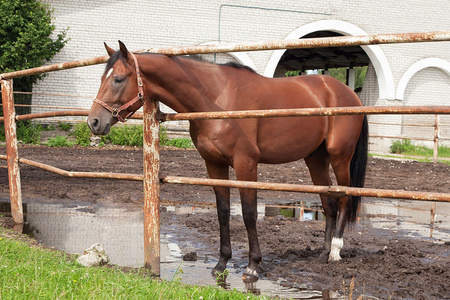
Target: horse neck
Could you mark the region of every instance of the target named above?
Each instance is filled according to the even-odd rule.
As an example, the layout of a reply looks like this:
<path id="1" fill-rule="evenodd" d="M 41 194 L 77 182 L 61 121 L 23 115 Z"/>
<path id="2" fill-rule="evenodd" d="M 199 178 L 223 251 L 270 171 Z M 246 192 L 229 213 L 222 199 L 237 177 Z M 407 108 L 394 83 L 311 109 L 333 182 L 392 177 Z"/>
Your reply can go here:
<path id="1" fill-rule="evenodd" d="M 219 109 L 214 102 L 222 88 L 219 80 L 214 80 L 218 75 L 218 71 L 217 66 L 210 64 L 177 57 L 170 57 L 163 55 L 143 55 L 140 64 L 141 71 L 148 84 L 144 83 L 144 86 L 148 85 L 147 94 L 178 112 L 214 111 Z"/>

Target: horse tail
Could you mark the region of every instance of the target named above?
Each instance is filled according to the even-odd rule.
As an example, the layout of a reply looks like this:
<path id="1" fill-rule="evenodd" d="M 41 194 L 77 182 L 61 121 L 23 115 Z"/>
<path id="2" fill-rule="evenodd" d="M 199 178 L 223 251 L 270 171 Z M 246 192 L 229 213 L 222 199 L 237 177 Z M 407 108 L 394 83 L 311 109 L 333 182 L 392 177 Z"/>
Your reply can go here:
<path id="1" fill-rule="evenodd" d="M 362 127 L 358 141 L 350 164 L 351 187 L 363 187 L 365 180 L 366 169 L 368 157 L 367 155 L 368 151 L 368 124 L 367 117 L 365 114 L 364 117 Z M 352 209 L 351 213 L 348 220 L 355 223 L 361 199 L 361 196 L 351 196 Z"/>

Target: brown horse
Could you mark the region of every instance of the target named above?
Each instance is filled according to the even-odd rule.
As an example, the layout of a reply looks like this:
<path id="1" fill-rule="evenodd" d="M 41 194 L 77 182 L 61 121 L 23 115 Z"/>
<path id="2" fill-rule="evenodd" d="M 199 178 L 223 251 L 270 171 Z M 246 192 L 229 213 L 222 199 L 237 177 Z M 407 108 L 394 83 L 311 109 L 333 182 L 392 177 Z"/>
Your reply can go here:
<path id="1" fill-rule="evenodd" d="M 140 108 L 143 100 L 156 99 L 178 112 L 195 112 L 353 106 L 362 106 L 361 101 L 351 89 L 332 77 L 315 75 L 275 79 L 265 78 L 246 68 L 235 65 L 218 65 L 180 57 L 155 54 L 133 55 L 120 41 L 120 51 L 116 52 L 105 44 L 106 49 L 110 57 L 101 80 L 101 86 L 88 116 L 88 125 L 94 134 L 108 134 L 111 126 Z M 304 159 L 309 169 L 314 184 L 328 186 L 332 184 L 329 173 L 330 162 L 334 171 L 338 185 L 363 187 L 367 158 L 367 117 L 360 115 L 341 116 L 271 118 L 263 119 L 198 120 L 190 121 L 190 134 L 195 145 L 205 162 L 210 177 L 216 179 L 229 179 L 229 167 L 234 168 L 237 180 L 257 181 L 257 163 L 279 164 Z M 355 220 L 360 197 L 343 197 L 337 198 L 321 195 L 321 201 L 326 217 L 326 226 L 324 250 L 319 259 L 324 262 L 340 260 L 340 251 L 343 246 L 343 235 L 346 224 Z M 243 217 L 249 239 L 249 263 L 244 275 L 257 277 L 256 269 L 262 258 L 256 229 L 257 211 L 257 191 L 252 189 L 240 189 Z M 230 206 L 230 189 L 223 187 L 214 187 L 220 230 L 220 258 L 212 273 L 224 271 L 232 253 L 229 228 Z"/>

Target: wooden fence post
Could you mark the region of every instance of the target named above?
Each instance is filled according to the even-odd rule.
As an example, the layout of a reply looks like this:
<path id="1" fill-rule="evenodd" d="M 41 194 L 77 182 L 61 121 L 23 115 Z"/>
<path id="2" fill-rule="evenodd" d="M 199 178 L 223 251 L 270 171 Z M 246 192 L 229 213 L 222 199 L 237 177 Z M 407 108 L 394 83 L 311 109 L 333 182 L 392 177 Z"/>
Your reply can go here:
<path id="1" fill-rule="evenodd" d="M 158 102 L 154 100 L 146 100 L 144 104 L 144 143 L 143 147 L 144 163 L 144 251 L 145 267 L 150 269 L 154 275 L 160 276 L 160 201 L 159 197 L 160 193 L 159 180 L 160 161 L 159 160 L 159 122 L 156 117 L 158 110 Z"/>
<path id="2" fill-rule="evenodd" d="M 23 216 L 22 197 L 21 191 L 20 172 L 19 166 L 16 127 L 13 90 L 13 83 L 12 78 L 8 80 L 1 80 L 1 85 L 3 109 L 5 130 L 8 176 L 10 195 L 11 211 L 13 219 L 16 224 L 22 224 L 24 220 Z"/>

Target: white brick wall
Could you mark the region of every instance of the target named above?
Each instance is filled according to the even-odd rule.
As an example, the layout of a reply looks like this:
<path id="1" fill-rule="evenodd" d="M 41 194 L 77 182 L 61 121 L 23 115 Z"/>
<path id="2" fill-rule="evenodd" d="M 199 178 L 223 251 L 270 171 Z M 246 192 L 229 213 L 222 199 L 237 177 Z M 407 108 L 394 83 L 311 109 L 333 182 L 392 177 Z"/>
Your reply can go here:
<path id="1" fill-rule="evenodd" d="M 275 1 L 261 0 L 239 1 L 235 0 L 224 2 L 215 0 L 177 1 L 143 1 L 131 0 L 117 1 L 105 0 L 89 1 L 85 0 L 69 1 L 46 0 L 54 9 L 56 31 L 69 27 L 68 36 L 71 39 L 61 53 L 56 55 L 52 63 L 68 61 L 104 55 L 103 41 L 116 48 L 119 39 L 126 43 L 129 49 L 136 50 L 153 47 L 189 45 L 195 45 L 219 39 L 223 42 L 238 42 L 282 39 L 301 26 L 321 20 L 340 20 L 356 26 L 369 34 L 448 30 L 448 19 L 450 8 L 446 0 L 436 0 L 431 2 L 417 1 L 351 1 L 347 0 L 333 1 L 291 1 L 285 0 Z M 52 73 L 44 80 L 35 85 L 34 92 L 40 92 L 89 96 L 84 98 L 33 96 L 33 104 L 90 107 L 92 99 L 96 94 L 104 66 L 100 65 Z M 407 86 L 404 101 L 380 99 L 375 71 L 368 77 L 363 94 L 366 105 L 415 105 L 448 104 L 448 96 L 450 77 L 444 72 L 431 68 L 418 72 Z M 432 43 L 384 45 L 380 46 L 392 71 L 394 88 L 396 89 L 400 79 L 406 70 L 417 61 L 430 56 L 450 61 L 449 42 Z M 254 63 L 258 72 L 263 73 L 273 51 L 259 51 L 247 53 Z M 405 134 L 409 131 L 399 126 L 372 125 L 371 133 L 380 135 Z M 372 120 L 407 121 L 401 116 L 372 116 Z M 35 112 L 49 109 L 33 109 Z M 387 147 L 383 146 L 379 150 L 385 151 Z"/>

